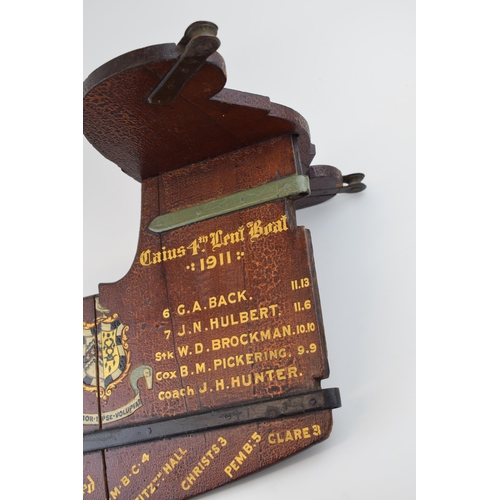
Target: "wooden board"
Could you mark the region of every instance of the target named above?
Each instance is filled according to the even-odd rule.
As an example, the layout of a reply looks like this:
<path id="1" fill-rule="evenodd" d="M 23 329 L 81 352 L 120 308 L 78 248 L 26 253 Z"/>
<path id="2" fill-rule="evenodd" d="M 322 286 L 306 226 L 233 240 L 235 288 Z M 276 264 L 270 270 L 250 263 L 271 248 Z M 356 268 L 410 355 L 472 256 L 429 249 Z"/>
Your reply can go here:
<path id="1" fill-rule="evenodd" d="M 188 498 L 259 470 L 328 437 L 332 428 L 331 409 L 339 403 L 320 405 L 316 399 L 322 380 L 330 373 L 310 235 L 306 228 L 296 226 L 295 208 L 309 204 L 287 195 L 158 233 L 149 228 L 155 218 L 278 181 L 310 173 L 311 182 L 320 190 L 338 187 L 342 174 L 327 167 L 308 169 L 314 152 L 305 120 L 291 109 L 271 103 L 267 98 L 224 89 L 225 71 L 221 56 L 213 53 L 168 105 L 150 104 L 147 97 L 183 56 L 180 43 L 143 48 L 115 59 L 95 71 L 85 82 L 84 109 L 84 133 L 95 148 L 142 184 L 141 221 L 137 253 L 128 274 L 118 282 L 100 285 L 98 296 L 84 298 L 84 443 L 93 443 L 84 456 L 84 495 L 102 499 Z M 253 419 L 248 416 L 261 403 L 266 403 L 265 414 Z M 174 433 L 157 435 L 159 425 L 169 422 Z M 223 421 L 190 427 L 185 422 L 210 422 L 218 415 Z M 322 192 L 318 196 L 321 201 L 335 194 Z M 296 407 L 296 398 L 307 398 Z"/>

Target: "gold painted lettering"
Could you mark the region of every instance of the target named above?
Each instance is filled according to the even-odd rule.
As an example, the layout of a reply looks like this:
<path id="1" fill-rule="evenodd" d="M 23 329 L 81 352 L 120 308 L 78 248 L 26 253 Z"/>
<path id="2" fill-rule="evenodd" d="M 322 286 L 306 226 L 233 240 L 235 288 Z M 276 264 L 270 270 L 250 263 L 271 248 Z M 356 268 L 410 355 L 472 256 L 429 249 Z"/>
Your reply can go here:
<path id="1" fill-rule="evenodd" d="M 147 266 L 151 265 L 151 250 L 147 249 L 149 250 L 143 251 L 140 255 L 140 264 L 143 266 Z"/>
<path id="2" fill-rule="evenodd" d="M 222 246 L 222 230 L 218 230 L 215 232 L 210 234 L 212 249 L 218 248 Z"/>
<path id="3" fill-rule="evenodd" d="M 247 457 L 243 451 L 239 451 L 241 452 L 235 457 L 235 461 L 240 465 L 247 459 Z M 236 468 L 235 470 L 237 470 Z"/>
<path id="4" fill-rule="evenodd" d="M 251 241 L 258 238 L 262 235 L 263 231 L 260 220 L 255 221 L 246 223 L 248 228 L 249 228 L 249 233 L 250 239 Z"/>
<path id="5" fill-rule="evenodd" d="M 117 485 L 113 490 L 110 491 L 111 496 L 113 499 L 113 500 L 117 498 L 120 493 L 120 490 Z"/>

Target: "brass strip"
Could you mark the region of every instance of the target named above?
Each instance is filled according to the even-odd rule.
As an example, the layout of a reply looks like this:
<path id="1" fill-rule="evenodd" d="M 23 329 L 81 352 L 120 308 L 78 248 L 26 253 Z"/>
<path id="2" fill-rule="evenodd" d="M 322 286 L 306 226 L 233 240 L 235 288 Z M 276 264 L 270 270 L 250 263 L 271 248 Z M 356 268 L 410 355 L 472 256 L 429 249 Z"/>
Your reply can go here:
<path id="1" fill-rule="evenodd" d="M 310 194 L 309 177 L 304 175 L 294 175 L 274 181 L 243 191 L 231 194 L 223 197 L 159 216 L 154 219 L 149 226 L 150 230 L 156 233 L 161 233 L 191 224 L 229 213 L 291 196 L 298 197 Z"/>

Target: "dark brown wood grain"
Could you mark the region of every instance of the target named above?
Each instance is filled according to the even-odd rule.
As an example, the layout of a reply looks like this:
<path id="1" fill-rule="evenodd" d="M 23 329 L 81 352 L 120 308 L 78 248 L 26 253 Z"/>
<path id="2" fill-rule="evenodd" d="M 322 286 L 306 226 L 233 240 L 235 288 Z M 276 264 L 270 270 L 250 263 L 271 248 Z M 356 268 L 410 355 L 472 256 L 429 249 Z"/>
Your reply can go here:
<path id="1" fill-rule="evenodd" d="M 99 451 L 99 452 L 89 453 L 83 454 L 83 499 L 104 499 L 108 498 L 108 490 L 106 482 L 104 460 L 104 453 Z"/>
<path id="2" fill-rule="evenodd" d="M 128 327 L 127 343 L 132 354 L 132 366 L 151 366 L 154 373 L 153 389 L 141 391 L 143 407 L 127 418 L 127 424 L 250 401 L 257 398 L 274 397 L 316 389 L 327 368 L 326 349 L 312 266 L 312 257 L 306 229 L 296 226 L 293 205 L 285 201 L 270 203 L 192 225 L 159 235 L 151 233 L 147 228 L 152 219 L 161 214 L 255 186 L 297 172 L 292 139 L 288 137 L 270 141 L 166 174 L 143 183 L 143 207 L 139 245 L 134 263 L 128 274 L 117 283 L 99 285 L 99 301 Z M 112 396 L 102 401 L 101 410 L 106 413 L 113 407 L 120 407 L 132 398 L 133 391 L 129 384 L 123 383 L 114 388 Z M 256 353 L 264 357 L 279 357 L 229 369 L 223 365 L 238 355 L 237 362 L 247 362 L 247 354 Z M 253 222 L 260 228 L 275 222 L 283 224 L 282 231 L 252 238 Z M 234 342 L 244 334 L 261 339 L 261 331 L 271 337 L 244 345 L 222 347 L 222 342 Z M 260 374 L 270 369 L 285 371 L 268 375 L 275 379 L 270 382 L 245 385 L 255 373 Z M 215 248 L 210 241 L 218 235 L 221 239 L 228 234 L 242 235 L 242 240 Z M 201 270 L 201 260 L 213 255 L 218 263 L 213 270 Z M 167 256 L 177 253 L 181 247 L 185 255 L 153 264 L 154 255 Z M 291 282 L 307 278 L 309 286 L 293 291 Z M 165 394 L 192 390 L 190 396 L 165 399 Z M 314 344 L 315 353 L 298 355 L 298 345 L 308 351 L 309 344 Z M 297 329 L 310 324 L 313 331 L 302 334 Z M 124 425 L 122 420 L 108 423 L 108 427 Z M 141 265 L 141 255 L 147 255 L 147 265 Z M 304 310 L 296 312 L 293 303 L 299 303 Z M 256 163 L 260 166 L 257 174 L 251 175 Z M 188 248 L 194 241 L 200 248 Z M 167 319 L 163 313 L 167 308 L 170 312 Z M 203 362 L 205 371 L 197 372 Z M 173 378 L 163 378 L 170 372 Z M 157 355 L 167 359 L 156 360 Z M 189 375 L 181 376 L 183 369 Z M 240 321 L 248 316 L 249 322 Z M 212 307 L 214 299 L 219 305 Z M 198 306 L 202 310 L 190 311 Z"/>
<path id="3" fill-rule="evenodd" d="M 343 180 L 339 170 L 308 169 L 314 153 L 306 121 L 296 112 L 260 96 L 224 89 L 226 78 L 224 62 L 218 53 L 210 55 L 169 104 L 150 104 L 148 98 L 182 54 L 182 45 L 166 44 L 140 49 L 116 58 L 92 73 L 84 84 L 84 133 L 94 147 L 142 185 L 141 220 L 137 252 L 129 272 L 118 282 L 99 285 L 98 296 L 84 298 L 84 433 L 125 428 L 240 405 L 307 393 L 321 388 L 321 380 L 330 374 L 310 233 L 296 223 L 295 208 L 313 203 L 283 198 L 157 234 L 148 228 L 156 217 L 309 171 L 313 188 L 338 186 Z M 313 410 L 305 414 L 231 426 L 84 454 L 84 493 L 98 499 L 143 500 L 153 495 L 160 499 L 186 499 L 261 469 L 326 438 L 332 430 L 331 410 Z"/>
<path id="4" fill-rule="evenodd" d="M 328 437 L 332 426 L 332 412 L 327 410 L 309 415 L 280 419 L 270 422 L 243 425 L 169 440 L 162 440 L 145 444 L 105 451 L 107 464 L 119 463 L 120 467 L 108 468 L 108 479 L 110 498 L 141 498 L 146 499 L 150 497 L 168 500 L 178 500 L 188 498 L 253 473 Z"/>
<path id="5" fill-rule="evenodd" d="M 141 181 L 184 166 L 218 156 L 267 139 L 296 133 L 304 169 L 309 165 L 314 155 L 314 148 L 311 144 L 306 120 L 292 109 L 273 103 L 266 97 L 224 89 L 226 78 L 223 60 L 217 53 L 210 57 L 195 77 L 191 79 L 174 102 L 166 106 L 149 104 L 147 99 L 151 92 L 174 65 L 179 53 L 175 45 L 166 44 L 134 51 L 119 57 L 103 66 L 89 76 L 84 85 L 84 134 L 92 145 L 102 154 L 134 179 Z"/>

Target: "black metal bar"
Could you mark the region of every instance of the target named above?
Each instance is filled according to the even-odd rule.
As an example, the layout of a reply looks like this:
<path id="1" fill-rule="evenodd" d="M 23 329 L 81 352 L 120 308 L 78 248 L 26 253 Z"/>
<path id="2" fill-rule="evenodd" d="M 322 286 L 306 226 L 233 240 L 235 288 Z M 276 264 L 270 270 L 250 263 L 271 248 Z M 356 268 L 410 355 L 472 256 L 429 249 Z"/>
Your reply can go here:
<path id="1" fill-rule="evenodd" d="M 220 45 L 220 40 L 216 37 L 218 28 L 215 24 L 207 21 L 193 23 L 186 31 L 184 36 L 177 46 L 183 49 L 182 54 L 174 66 L 153 91 L 148 99 L 149 103 L 166 105 L 173 101 L 178 95 L 184 86 L 200 69 L 206 61 L 209 56 L 216 52 Z"/>
<path id="2" fill-rule="evenodd" d="M 151 441 L 224 427 L 273 419 L 301 414 L 313 411 L 338 408 L 341 406 L 339 388 L 332 388 L 296 395 L 253 403 L 235 407 L 224 408 L 202 413 L 123 428 L 94 431 L 83 436 L 83 453 Z"/>

